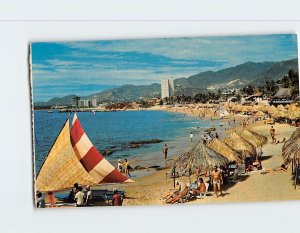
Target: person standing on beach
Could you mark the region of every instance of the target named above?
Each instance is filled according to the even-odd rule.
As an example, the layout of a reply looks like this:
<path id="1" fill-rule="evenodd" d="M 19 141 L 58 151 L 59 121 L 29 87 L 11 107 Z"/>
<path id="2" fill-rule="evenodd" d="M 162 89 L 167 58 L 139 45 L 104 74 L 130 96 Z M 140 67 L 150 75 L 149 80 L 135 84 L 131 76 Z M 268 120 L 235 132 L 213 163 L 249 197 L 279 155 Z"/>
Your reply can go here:
<path id="1" fill-rule="evenodd" d="M 218 170 L 217 166 L 214 166 L 214 169 L 212 173 L 212 180 L 214 189 L 214 193 L 215 193 L 217 198 L 219 197 L 218 193 L 219 191 L 221 196 L 222 195 L 221 186 L 222 183 L 223 185 L 223 180 L 221 171 L 219 170 Z"/>
<path id="2" fill-rule="evenodd" d="M 131 167 L 128 162 L 126 158 L 124 161 L 125 173 L 125 175 L 130 178 L 131 178 L 130 172 L 128 171 L 132 168 Z"/>
<path id="3" fill-rule="evenodd" d="M 51 192 L 48 192 L 48 197 L 50 206 L 53 207 L 55 206 L 55 204 L 53 192 L 49 191 Z"/>
<path id="4" fill-rule="evenodd" d="M 37 199 L 38 197 L 37 202 L 37 208 L 45 208 L 45 200 L 42 196 L 42 193 L 40 192 L 37 193 Z"/>
<path id="5" fill-rule="evenodd" d="M 115 206 L 122 206 L 122 198 L 120 194 L 119 194 L 117 189 L 114 189 L 114 194 L 112 198 L 112 205 Z"/>
<path id="6" fill-rule="evenodd" d="M 205 143 L 206 145 L 206 138 L 204 134 L 205 133 L 202 133 L 200 139 L 204 145 Z"/>
<path id="7" fill-rule="evenodd" d="M 117 168 L 120 173 L 123 172 L 123 166 L 120 158 L 118 161 Z"/>
<path id="8" fill-rule="evenodd" d="M 78 191 L 75 195 L 74 201 L 75 199 L 76 203 L 77 208 L 78 207 L 82 207 L 84 204 L 84 193 L 82 191 L 82 187 L 80 187 L 79 186 Z"/>
<path id="9" fill-rule="evenodd" d="M 193 139 L 193 133 L 191 131 L 190 136 L 190 140 L 192 143 Z"/>
<path id="10" fill-rule="evenodd" d="M 219 139 L 219 136 L 217 132 L 215 134 L 215 138 L 218 139 Z"/>
<path id="11" fill-rule="evenodd" d="M 276 143 L 275 134 L 275 130 L 272 125 L 270 129 L 270 134 L 272 141 L 272 143 Z"/>
<path id="12" fill-rule="evenodd" d="M 74 198 L 76 193 L 77 193 L 79 187 L 78 183 L 75 183 L 73 186 L 73 187 L 70 192 L 69 194 L 68 201 L 70 202 L 74 202 Z"/>
<path id="13" fill-rule="evenodd" d="M 85 206 L 89 206 L 92 205 L 92 192 L 90 188 L 90 185 L 87 185 L 86 188 L 86 193 L 85 202 Z"/>
<path id="14" fill-rule="evenodd" d="M 168 149 L 167 144 L 164 144 L 163 151 L 165 161 L 166 159 L 167 161 L 167 157 Z"/>

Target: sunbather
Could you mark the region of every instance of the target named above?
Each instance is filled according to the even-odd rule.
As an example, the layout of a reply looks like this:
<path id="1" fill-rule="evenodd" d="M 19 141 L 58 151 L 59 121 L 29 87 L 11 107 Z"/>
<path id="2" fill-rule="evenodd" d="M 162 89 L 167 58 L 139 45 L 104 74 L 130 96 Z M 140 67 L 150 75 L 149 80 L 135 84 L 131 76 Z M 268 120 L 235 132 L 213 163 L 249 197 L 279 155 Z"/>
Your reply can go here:
<path id="1" fill-rule="evenodd" d="M 176 183 L 177 187 L 177 190 L 173 192 L 174 193 L 166 197 L 166 203 L 170 203 L 173 204 L 177 202 L 188 193 L 188 185 L 186 183 L 180 182 L 177 179 Z"/>
<path id="2" fill-rule="evenodd" d="M 195 196 L 200 196 L 204 193 L 206 192 L 206 188 L 205 184 L 203 180 L 203 178 L 199 178 L 199 181 L 197 183 L 197 188 L 192 189 L 192 194 Z"/>
<path id="3" fill-rule="evenodd" d="M 271 169 L 267 169 L 260 174 L 265 174 L 274 172 L 278 172 L 282 171 L 286 172 L 288 168 L 288 165 L 284 164 L 281 165 L 281 166 Z"/>

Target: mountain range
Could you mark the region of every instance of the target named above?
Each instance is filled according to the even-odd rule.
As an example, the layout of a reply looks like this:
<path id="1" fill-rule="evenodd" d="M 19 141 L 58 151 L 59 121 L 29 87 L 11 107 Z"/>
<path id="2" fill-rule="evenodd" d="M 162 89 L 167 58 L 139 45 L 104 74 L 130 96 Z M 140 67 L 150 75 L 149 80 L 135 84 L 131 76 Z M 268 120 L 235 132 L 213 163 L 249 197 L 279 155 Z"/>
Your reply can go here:
<path id="1" fill-rule="evenodd" d="M 240 88 L 247 85 L 253 85 L 255 86 L 265 84 L 266 81 L 276 80 L 280 79 L 292 69 L 298 72 L 298 58 L 294 59 L 276 62 L 248 62 L 232 67 L 215 71 L 208 71 L 199 73 L 186 78 L 179 78 L 174 80 L 176 96 L 183 94 L 192 96 L 200 92 L 205 93 L 210 92 L 215 92 L 219 89 L 225 89 Z M 93 94 L 89 96 L 81 97 L 83 99 L 88 99 L 93 96 L 97 96 L 98 101 L 105 102 L 112 102 L 135 101 L 146 98 L 160 97 L 161 89 L 161 85 L 157 83 L 154 83 L 150 85 L 125 85 L 112 89 Z M 33 106 L 70 105 L 72 98 L 76 95 L 69 95 L 60 98 L 58 97 L 51 99 L 47 102 L 35 102 Z"/>

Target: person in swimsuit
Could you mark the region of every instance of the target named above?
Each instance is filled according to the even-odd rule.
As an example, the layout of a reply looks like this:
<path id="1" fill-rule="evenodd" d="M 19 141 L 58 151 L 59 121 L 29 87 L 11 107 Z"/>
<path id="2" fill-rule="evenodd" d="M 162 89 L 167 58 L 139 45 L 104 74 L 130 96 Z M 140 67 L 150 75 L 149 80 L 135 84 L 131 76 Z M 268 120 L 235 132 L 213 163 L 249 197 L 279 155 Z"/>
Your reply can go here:
<path id="1" fill-rule="evenodd" d="M 168 195 L 165 197 L 166 201 L 166 203 L 170 203 L 173 204 L 177 202 L 188 193 L 188 187 L 186 183 L 182 182 L 180 182 L 177 180 L 176 182 L 177 190 L 173 192 L 173 194 Z"/>
<path id="2" fill-rule="evenodd" d="M 218 193 L 219 191 L 221 196 L 222 195 L 221 186 L 222 183 L 223 185 L 223 180 L 221 171 L 219 170 L 218 170 L 217 166 L 215 166 L 213 171 L 212 174 L 212 179 L 214 190 L 215 195 L 216 193 L 216 197 L 219 197 Z"/>
<path id="3" fill-rule="evenodd" d="M 272 125 L 270 129 L 270 134 L 272 141 L 272 143 L 276 143 L 275 134 L 275 130 Z"/>
<path id="4" fill-rule="evenodd" d="M 132 178 L 131 177 L 130 171 L 131 167 L 128 162 L 126 158 L 124 161 L 125 173 L 126 177 Z"/>
<path id="5" fill-rule="evenodd" d="M 198 196 L 202 197 L 200 196 L 207 191 L 206 188 L 205 184 L 203 180 L 203 178 L 199 178 L 199 181 L 197 183 L 197 189 L 193 189 L 192 191 L 193 195 Z"/>
<path id="6" fill-rule="evenodd" d="M 164 159 L 167 160 L 167 156 L 168 150 L 167 144 L 165 144 L 163 148 Z"/>

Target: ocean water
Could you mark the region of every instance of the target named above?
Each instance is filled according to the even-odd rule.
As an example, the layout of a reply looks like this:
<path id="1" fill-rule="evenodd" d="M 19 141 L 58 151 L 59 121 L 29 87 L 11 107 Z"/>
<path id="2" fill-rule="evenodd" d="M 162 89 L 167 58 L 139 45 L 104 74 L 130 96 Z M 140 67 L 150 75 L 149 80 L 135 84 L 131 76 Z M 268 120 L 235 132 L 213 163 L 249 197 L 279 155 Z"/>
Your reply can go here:
<path id="1" fill-rule="evenodd" d="M 113 155 L 105 156 L 115 167 L 117 159 L 127 159 L 133 164 L 147 167 L 148 166 L 156 165 L 163 166 L 164 164 L 162 149 L 165 142 L 168 146 L 168 157 L 172 158 L 189 149 L 193 144 L 199 140 L 201 131 L 212 126 L 218 127 L 218 121 L 213 121 L 195 118 L 179 113 L 160 111 L 153 111 L 143 110 L 141 111 L 96 112 L 93 116 L 90 112 L 81 112 L 77 113 L 79 119 L 86 133 L 96 148 L 101 152 L 108 149 L 113 150 Z M 36 169 L 39 170 L 44 160 L 67 118 L 70 113 L 57 113 L 59 112 L 49 113 L 44 110 L 35 110 L 34 115 L 35 151 Z M 159 139 L 164 141 L 162 143 L 154 144 L 145 144 L 138 148 L 128 148 L 128 144 L 132 141 L 152 140 L 150 139 Z M 194 139 L 192 144 L 189 137 L 190 132 L 194 132 Z M 70 123 L 72 120 L 73 115 L 72 113 Z"/>

